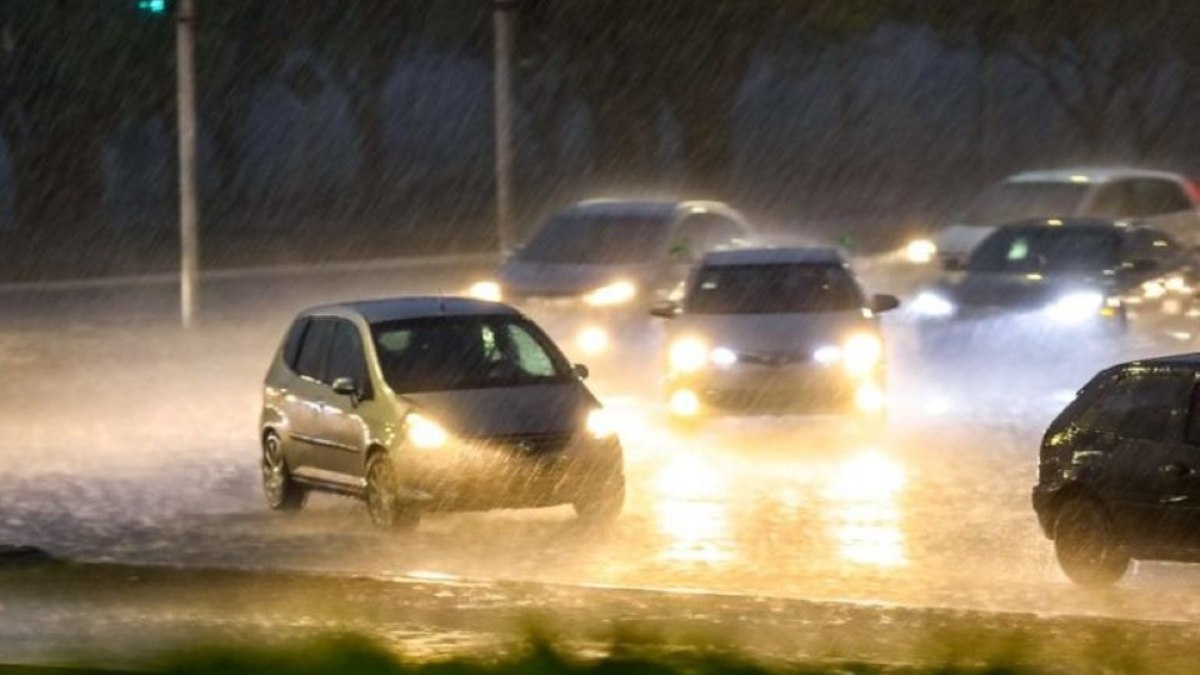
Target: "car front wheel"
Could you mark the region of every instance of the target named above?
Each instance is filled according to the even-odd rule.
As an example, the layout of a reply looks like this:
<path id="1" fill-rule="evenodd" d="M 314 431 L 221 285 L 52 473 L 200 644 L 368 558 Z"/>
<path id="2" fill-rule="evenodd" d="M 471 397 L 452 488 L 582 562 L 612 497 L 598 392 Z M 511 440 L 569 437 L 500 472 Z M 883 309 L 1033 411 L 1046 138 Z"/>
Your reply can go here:
<path id="1" fill-rule="evenodd" d="M 1110 517 L 1101 504 L 1090 498 L 1074 498 L 1062 506 L 1055 521 L 1054 533 L 1056 554 L 1060 567 L 1073 582 L 1082 586 L 1095 587 L 1112 585 L 1122 578 L 1130 565 L 1130 558 L 1116 538 Z"/>
<path id="2" fill-rule="evenodd" d="M 610 481 L 606 481 L 599 486 L 584 490 L 572 503 L 577 515 L 581 521 L 591 524 L 603 525 L 614 522 L 622 513 L 625 500 L 625 478 L 621 476 Z"/>
<path id="3" fill-rule="evenodd" d="M 275 432 L 270 432 L 264 437 L 261 464 L 262 481 L 265 497 L 269 507 L 274 510 L 294 513 L 302 508 L 307 498 L 308 490 L 294 481 L 290 475 L 283 452 L 281 440 Z"/>
<path id="4" fill-rule="evenodd" d="M 372 456 L 368 462 L 367 471 L 366 500 L 368 512 L 374 525 L 382 529 L 402 531 L 415 529 L 420 523 L 421 513 L 418 505 L 401 499 L 399 492 L 399 479 L 393 463 L 385 453 L 379 452 Z"/>

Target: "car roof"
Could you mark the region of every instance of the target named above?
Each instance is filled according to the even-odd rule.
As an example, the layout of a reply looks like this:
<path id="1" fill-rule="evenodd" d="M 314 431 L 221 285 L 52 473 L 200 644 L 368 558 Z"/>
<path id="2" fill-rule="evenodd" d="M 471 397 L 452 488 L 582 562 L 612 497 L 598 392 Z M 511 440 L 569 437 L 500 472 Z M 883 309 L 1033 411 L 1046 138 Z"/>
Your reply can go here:
<path id="1" fill-rule="evenodd" d="M 711 252 L 703 257 L 701 264 L 707 266 L 789 264 L 843 264 L 845 261 L 838 249 L 830 247 L 789 247 L 787 248 L 750 248 Z"/>
<path id="2" fill-rule="evenodd" d="M 302 316 L 326 315 L 347 316 L 359 315 L 369 323 L 409 319 L 436 317 L 486 315 L 519 315 L 516 309 L 504 304 L 457 296 L 416 296 L 345 302 L 314 307 L 301 312 Z"/>
<path id="3" fill-rule="evenodd" d="M 1073 230 L 1091 229 L 1118 230 L 1122 231 L 1130 228 L 1130 222 L 1125 220 L 1090 217 L 1081 216 L 1077 217 L 1064 217 L 1038 218 L 1025 219 L 1006 223 L 996 226 L 996 229 L 1018 229 L 1047 227 L 1062 228 Z"/>
<path id="4" fill-rule="evenodd" d="M 725 213 L 736 213 L 734 209 L 723 202 L 703 200 L 654 200 L 611 198 L 596 198 L 578 202 L 564 210 L 563 214 L 577 215 L 582 213 L 598 215 L 626 216 L 656 218 L 669 218 L 681 212 L 689 213 L 711 211 Z"/>
<path id="5" fill-rule="evenodd" d="M 1121 179 L 1142 178 L 1150 178 L 1168 180 L 1177 182 L 1187 180 L 1184 176 L 1172 172 L 1132 167 L 1069 167 L 1053 170 L 1038 170 L 1019 173 L 1008 177 L 1004 182 L 1037 182 L 1086 184 L 1091 183 L 1103 183 Z"/>

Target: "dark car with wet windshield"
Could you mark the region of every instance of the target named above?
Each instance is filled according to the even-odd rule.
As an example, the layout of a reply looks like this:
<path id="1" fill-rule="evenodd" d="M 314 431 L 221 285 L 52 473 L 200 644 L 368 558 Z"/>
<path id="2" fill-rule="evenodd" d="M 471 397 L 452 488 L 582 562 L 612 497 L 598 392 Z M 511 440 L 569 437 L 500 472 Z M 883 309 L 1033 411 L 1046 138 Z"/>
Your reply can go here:
<path id="1" fill-rule="evenodd" d="M 279 510 L 301 509 L 310 490 L 338 493 L 364 499 L 373 522 L 383 527 L 413 527 L 425 511 L 531 507 L 572 504 L 582 519 L 605 522 L 619 515 L 624 501 L 623 457 L 614 422 L 582 382 L 587 369 L 572 365 L 538 326 L 507 305 L 462 298 L 427 297 L 355 302 L 314 308 L 301 313 L 290 327 L 265 378 L 260 427 L 262 478 L 269 507 Z"/>
<path id="2" fill-rule="evenodd" d="M 1027 220 L 997 228 L 974 250 L 961 272 L 919 293 L 908 308 L 917 322 L 922 347 L 940 349 L 982 344 L 1028 346 L 1031 338 L 1043 347 L 1059 346 L 1067 350 L 1075 349 L 1081 340 L 1121 336 L 1129 326 L 1168 326 L 1174 321 L 1185 321 L 1195 293 L 1191 254 L 1169 234 L 1149 226 L 1113 221 L 1074 218 Z"/>
<path id="3" fill-rule="evenodd" d="M 669 320 L 667 356 L 668 407 L 678 419 L 734 414 L 773 413 L 852 413 L 879 415 L 887 402 L 884 386 L 884 346 L 878 315 L 898 306 L 895 297 L 883 295 L 867 296 L 838 250 L 828 248 L 762 248 L 708 254 L 692 274 L 681 302 L 662 301 L 651 312 Z"/>
<path id="4" fill-rule="evenodd" d="M 1044 534 L 1053 540 L 1059 564 L 1069 578 L 1083 585 L 1113 584 L 1125 574 L 1132 559 L 1200 562 L 1200 354 L 1188 354 L 1121 364 L 1098 373 L 1050 425 L 1041 444 L 1038 479 L 1032 493 L 1033 506 Z"/>
<path id="5" fill-rule="evenodd" d="M 616 341 L 628 342 L 645 323 L 642 310 L 652 302 L 665 297 L 684 280 L 690 267 L 706 252 L 744 246 L 752 236 L 744 216 L 724 203 L 709 201 L 653 201 L 598 199 L 580 202 L 551 216 L 542 227 L 501 265 L 494 278 L 477 281 L 470 290 L 473 297 L 510 302 L 535 315 L 554 334 L 588 356 L 602 355 Z"/>

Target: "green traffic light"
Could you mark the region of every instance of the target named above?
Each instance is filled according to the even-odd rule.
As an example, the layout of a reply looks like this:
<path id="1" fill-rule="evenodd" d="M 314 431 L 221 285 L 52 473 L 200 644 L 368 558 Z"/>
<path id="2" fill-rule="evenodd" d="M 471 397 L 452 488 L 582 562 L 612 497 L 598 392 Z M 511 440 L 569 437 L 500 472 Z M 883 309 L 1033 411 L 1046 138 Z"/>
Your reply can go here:
<path id="1" fill-rule="evenodd" d="M 165 14 L 167 11 L 167 0 L 137 0 L 137 10 L 153 14 Z"/>

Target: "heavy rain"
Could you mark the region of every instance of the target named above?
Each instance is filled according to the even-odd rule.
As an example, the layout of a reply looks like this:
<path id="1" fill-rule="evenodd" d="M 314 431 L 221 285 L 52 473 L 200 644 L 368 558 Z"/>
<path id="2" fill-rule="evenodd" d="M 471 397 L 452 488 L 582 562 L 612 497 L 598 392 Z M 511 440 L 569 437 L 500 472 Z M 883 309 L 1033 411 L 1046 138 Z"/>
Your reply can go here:
<path id="1" fill-rule="evenodd" d="M 985 662 L 1007 639 L 1029 672 L 1188 672 L 1187 643 L 1200 625 L 1200 433 L 1197 342 L 1200 338 L 1200 136 L 1191 113 L 1200 79 L 1200 11 L 1165 1 L 717 0 L 107 0 L 98 3 L 2 0 L 0 21 L 0 663 L 146 665 L 141 659 L 201 639 L 261 644 L 338 632 L 359 633 L 413 659 L 489 658 L 536 625 L 561 630 L 564 651 L 583 659 L 657 641 L 701 654 L 713 644 L 785 667 L 836 660 L 910 667 Z"/>

